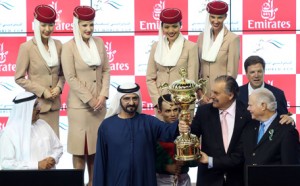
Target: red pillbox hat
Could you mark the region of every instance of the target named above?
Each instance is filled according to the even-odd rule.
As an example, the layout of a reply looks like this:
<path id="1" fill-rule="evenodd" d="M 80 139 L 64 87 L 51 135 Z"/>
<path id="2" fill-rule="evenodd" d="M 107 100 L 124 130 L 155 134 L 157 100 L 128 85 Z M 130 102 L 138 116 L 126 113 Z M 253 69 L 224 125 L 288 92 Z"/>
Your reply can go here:
<path id="1" fill-rule="evenodd" d="M 182 14 L 180 10 L 176 8 L 167 8 L 163 10 L 162 10 L 160 14 L 160 20 L 164 23 L 172 24 L 175 23 L 180 22 L 182 19 Z"/>
<path id="2" fill-rule="evenodd" d="M 54 23 L 56 19 L 56 12 L 51 6 L 45 5 L 38 5 L 35 9 L 34 13 L 34 17 L 39 21 L 45 23 Z"/>
<path id="3" fill-rule="evenodd" d="M 75 8 L 73 12 L 73 15 L 79 19 L 80 20 L 89 21 L 94 19 L 95 15 L 95 11 L 92 7 L 88 6 L 79 6 L 75 7 Z"/>
<path id="4" fill-rule="evenodd" d="M 228 4 L 226 2 L 220 1 L 214 1 L 209 3 L 208 2 L 206 9 L 208 13 L 218 15 L 222 15 L 227 13 L 228 9 Z"/>

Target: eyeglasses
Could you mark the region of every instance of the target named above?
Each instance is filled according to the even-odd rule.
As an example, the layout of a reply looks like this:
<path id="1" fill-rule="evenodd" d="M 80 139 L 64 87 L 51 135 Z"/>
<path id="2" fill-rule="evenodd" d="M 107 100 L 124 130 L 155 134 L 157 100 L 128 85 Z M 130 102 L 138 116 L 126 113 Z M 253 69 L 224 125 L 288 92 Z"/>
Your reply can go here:
<path id="1" fill-rule="evenodd" d="M 135 96 L 137 97 L 123 97 L 122 100 L 127 103 L 131 101 L 136 102 L 139 100 L 139 97 Z"/>

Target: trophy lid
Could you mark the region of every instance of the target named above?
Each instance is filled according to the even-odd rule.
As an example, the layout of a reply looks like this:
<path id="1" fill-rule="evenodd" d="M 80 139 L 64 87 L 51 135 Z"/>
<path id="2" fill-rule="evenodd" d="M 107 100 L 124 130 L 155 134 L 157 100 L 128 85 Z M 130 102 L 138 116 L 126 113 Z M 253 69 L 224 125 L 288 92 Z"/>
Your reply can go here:
<path id="1" fill-rule="evenodd" d="M 193 80 L 190 80 L 186 78 L 187 74 L 186 70 L 185 68 L 181 68 L 179 71 L 179 75 L 180 74 L 182 78 L 173 82 L 169 87 L 171 90 L 181 91 L 179 90 L 189 90 L 194 89 L 198 86 L 197 85 Z"/>
<path id="2" fill-rule="evenodd" d="M 195 82 L 191 80 L 185 79 L 181 80 L 179 80 L 175 81 L 171 84 L 169 88 L 173 90 L 188 90 L 195 89 L 196 85 L 197 86 Z"/>

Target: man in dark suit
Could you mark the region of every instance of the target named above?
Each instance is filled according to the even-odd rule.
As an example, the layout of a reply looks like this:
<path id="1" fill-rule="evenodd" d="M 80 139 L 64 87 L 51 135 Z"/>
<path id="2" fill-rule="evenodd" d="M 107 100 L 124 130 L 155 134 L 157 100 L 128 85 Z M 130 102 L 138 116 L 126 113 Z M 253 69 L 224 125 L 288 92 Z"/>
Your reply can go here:
<path id="1" fill-rule="evenodd" d="M 291 125 L 283 125 L 279 124 L 280 117 L 276 111 L 277 106 L 276 99 L 272 92 L 265 88 L 260 88 L 254 90 L 249 97 L 249 104 L 248 109 L 250 112 L 253 120 L 254 119 L 258 121 L 254 121 L 247 125 L 244 130 L 242 136 L 243 151 L 246 165 L 265 165 L 288 164 L 300 164 L 299 160 L 300 150 L 299 135 L 295 127 Z"/>
<path id="2" fill-rule="evenodd" d="M 198 107 L 195 117 L 192 122 L 191 127 L 191 132 L 199 137 L 201 136 L 202 141 L 201 150 L 209 156 L 203 156 L 200 160 L 201 163 L 198 168 L 197 186 L 221 186 L 226 185 L 235 186 L 239 186 L 243 185 L 243 162 L 242 155 L 229 158 L 229 156 L 235 149 L 238 144 L 241 135 L 244 128 L 251 120 L 250 114 L 247 110 L 246 105 L 236 99 L 238 95 L 239 87 L 237 83 L 233 77 L 225 75 L 217 77 L 212 87 L 211 95 L 212 103 L 206 104 Z M 223 131 L 221 121 L 222 117 L 222 113 L 228 113 L 225 117 L 227 125 L 227 136 L 223 135 Z M 224 141 L 228 141 L 225 146 Z"/>
<path id="3" fill-rule="evenodd" d="M 265 66 L 265 60 L 258 56 L 250 56 L 245 60 L 244 65 L 244 67 L 248 81 L 250 81 L 248 83 L 240 87 L 240 93 L 238 98 L 246 104 L 248 104 L 248 97 L 252 92 L 254 90 L 258 88 L 262 88 L 263 87 L 269 89 L 274 95 L 277 101 L 277 111 L 279 115 L 286 114 L 288 113 L 287 107 L 287 103 L 286 98 L 284 92 L 280 89 L 268 84 L 264 82 Z"/>
<path id="4" fill-rule="evenodd" d="M 202 139 L 201 150 L 202 157 L 198 160 L 201 164 L 198 167 L 198 171 L 197 186 L 239 186 L 243 185 L 243 166 L 244 164 L 243 149 L 240 144 L 241 137 L 245 126 L 249 125 L 253 120 L 251 118 L 250 112 L 247 111 L 247 106 L 241 101 L 237 99 L 239 88 L 235 79 L 230 76 L 223 75 L 216 78 L 213 86 L 211 95 L 212 103 L 203 105 L 198 107 L 196 115 L 191 124 L 191 132 Z M 225 135 L 226 127 L 223 127 L 225 122 L 227 125 L 227 136 Z M 292 119 L 282 122 L 285 123 L 291 123 Z M 224 119 L 223 117 L 223 113 L 227 113 Z M 227 145 L 223 143 L 228 140 Z"/>

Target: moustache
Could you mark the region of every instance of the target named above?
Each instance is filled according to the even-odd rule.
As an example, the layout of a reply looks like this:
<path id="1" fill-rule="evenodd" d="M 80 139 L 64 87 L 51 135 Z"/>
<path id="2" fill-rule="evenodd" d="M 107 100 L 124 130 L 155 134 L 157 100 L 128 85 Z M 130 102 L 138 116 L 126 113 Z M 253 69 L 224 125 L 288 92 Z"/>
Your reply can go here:
<path id="1" fill-rule="evenodd" d="M 130 107 L 134 108 L 138 107 L 134 105 L 129 105 L 127 106 L 126 107 L 126 108 L 130 108 Z"/>

